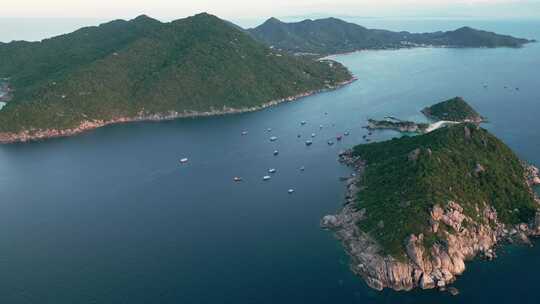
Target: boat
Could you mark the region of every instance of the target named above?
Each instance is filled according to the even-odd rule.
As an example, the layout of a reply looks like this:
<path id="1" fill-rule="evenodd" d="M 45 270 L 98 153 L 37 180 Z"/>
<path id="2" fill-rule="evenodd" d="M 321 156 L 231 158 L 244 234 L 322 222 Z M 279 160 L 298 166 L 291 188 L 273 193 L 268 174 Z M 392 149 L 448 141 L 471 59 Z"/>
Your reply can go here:
<path id="1" fill-rule="evenodd" d="M 301 168 L 300 166 L 300 171 L 305 171 L 305 167 L 303 165 Z"/>
<path id="2" fill-rule="evenodd" d="M 273 168 L 272 168 L 268 170 L 269 174 L 270 172 L 271 174 L 276 173 L 277 170 Z"/>
<path id="3" fill-rule="evenodd" d="M 274 156 L 277 156 L 279 153 L 278 149 L 277 151 L 276 149 L 273 153 Z"/>
<path id="4" fill-rule="evenodd" d="M 334 145 L 334 142 L 330 140 L 330 141 L 327 142 L 329 146 Z"/>
<path id="5" fill-rule="evenodd" d="M 270 180 L 271 178 L 271 176 L 265 175 L 267 176 L 263 176 L 263 180 L 266 181 Z"/>
<path id="6" fill-rule="evenodd" d="M 337 141 L 341 141 L 343 137 L 340 135 L 336 137 Z"/>
<path id="7" fill-rule="evenodd" d="M 232 179 L 236 182 L 241 182 L 242 180 L 242 178 L 240 177 L 235 177 Z"/>
<path id="8" fill-rule="evenodd" d="M 183 164 L 187 163 L 188 162 L 188 158 L 182 158 L 181 160 L 180 158 L 180 163 Z"/>
<path id="9" fill-rule="evenodd" d="M 294 193 L 296 191 L 293 189 L 289 189 L 288 192 L 290 194 Z"/>
<path id="10" fill-rule="evenodd" d="M 306 123 L 306 121 L 301 121 L 301 125 L 305 125 Z"/>
<path id="11" fill-rule="evenodd" d="M 277 140 L 278 138 L 276 136 L 272 136 L 271 138 L 270 136 L 270 141 L 272 141 L 272 142 Z"/>
<path id="12" fill-rule="evenodd" d="M 322 124 L 318 127 L 321 129 L 323 129 L 323 125 Z"/>
<path id="13" fill-rule="evenodd" d="M 244 136 L 248 134 L 248 131 L 242 131 L 241 134 L 242 135 Z"/>
<path id="14" fill-rule="evenodd" d="M 313 144 L 314 143 L 310 140 L 308 140 L 305 142 L 306 146 L 309 146 Z"/>
<path id="15" fill-rule="evenodd" d="M 268 129 L 265 131 L 270 132 L 273 130 L 271 128 L 266 128 Z"/>
<path id="16" fill-rule="evenodd" d="M 344 133 L 344 136 L 349 136 L 350 134 L 348 131 Z"/>
<path id="17" fill-rule="evenodd" d="M 316 137 L 316 133 L 312 133 L 311 136 L 312 138 Z"/>

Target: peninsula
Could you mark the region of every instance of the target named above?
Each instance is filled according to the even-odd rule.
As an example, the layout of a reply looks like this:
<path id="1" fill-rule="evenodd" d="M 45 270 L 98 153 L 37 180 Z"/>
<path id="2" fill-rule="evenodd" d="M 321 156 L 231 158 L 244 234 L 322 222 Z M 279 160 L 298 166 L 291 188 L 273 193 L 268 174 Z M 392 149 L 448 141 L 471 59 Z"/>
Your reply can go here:
<path id="1" fill-rule="evenodd" d="M 294 53 L 319 55 L 319 56 L 373 49 L 393 49 L 419 47 L 452 47 L 456 48 L 469 47 L 520 47 L 527 43 L 535 41 L 474 29 L 470 27 L 464 27 L 451 31 L 441 31 L 429 33 L 412 33 L 404 31 L 398 32 L 379 29 L 369 29 L 359 25 L 335 18 L 329 18 L 313 20 L 309 19 L 298 22 L 287 23 L 271 17 L 264 23 L 257 27 L 248 30 L 252 36 L 272 47 Z"/>
<path id="2" fill-rule="evenodd" d="M 334 89 L 353 81 L 353 75 L 338 62 L 294 56 L 272 49 L 257 41 L 239 27 L 211 15 L 204 13 L 187 18 L 165 23 L 143 15 L 129 21 L 117 20 L 96 26 L 83 28 L 71 33 L 37 42 L 16 41 L 9 43 L 0 43 L 0 73 L 6 104 L 0 111 L 0 143 L 20 142 L 76 134 L 109 124 L 145 120 L 159 120 L 198 116 L 215 115 L 253 111 L 322 91 Z"/>
<path id="3" fill-rule="evenodd" d="M 322 227 L 333 230 L 350 256 L 352 271 L 363 278 L 370 287 L 379 290 L 386 288 L 397 290 L 426 289 L 437 288 L 444 290 L 466 270 L 465 262 L 479 256 L 491 259 L 496 256 L 495 246 L 502 242 L 530 243 L 529 237 L 540 235 L 540 201 L 533 190 L 534 185 L 540 184 L 539 169 L 523 162 L 502 142 L 477 124 L 464 122 L 413 137 L 407 136 L 383 142 L 359 145 L 341 155 L 341 161 L 354 168 L 357 174 L 347 181 L 346 203 L 338 214 L 325 216 L 321 222 Z M 451 292 L 458 293 L 453 286 Z"/>

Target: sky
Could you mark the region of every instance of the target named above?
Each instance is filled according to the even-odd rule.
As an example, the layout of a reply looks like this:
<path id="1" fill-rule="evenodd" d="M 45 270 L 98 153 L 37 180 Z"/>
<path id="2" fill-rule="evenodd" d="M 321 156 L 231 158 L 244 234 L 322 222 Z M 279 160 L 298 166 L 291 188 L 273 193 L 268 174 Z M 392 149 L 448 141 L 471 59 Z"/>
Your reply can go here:
<path id="1" fill-rule="evenodd" d="M 181 18 L 201 12 L 208 12 L 227 19 L 236 20 L 274 16 L 339 15 L 350 15 L 368 17 L 452 17 L 529 18 L 540 17 L 540 0 L 248 0 L 68 0 L 3 0 L 0 12 L 0 18 L 12 17 L 17 18 L 23 17 L 40 18 L 91 18 L 108 19 L 119 18 L 128 19 L 143 13 L 159 19 L 166 20 Z"/>

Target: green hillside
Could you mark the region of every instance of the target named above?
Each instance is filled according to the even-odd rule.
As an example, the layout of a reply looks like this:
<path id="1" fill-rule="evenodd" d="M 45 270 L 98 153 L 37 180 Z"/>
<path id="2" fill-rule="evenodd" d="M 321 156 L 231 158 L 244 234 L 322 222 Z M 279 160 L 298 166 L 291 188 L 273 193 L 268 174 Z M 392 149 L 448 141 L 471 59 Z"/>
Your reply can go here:
<path id="1" fill-rule="evenodd" d="M 457 97 L 450 99 L 425 108 L 421 111 L 428 117 L 437 120 L 444 120 L 464 122 L 465 121 L 474 122 L 478 122 L 482 121 L 482 118 L 478 112 L 474 109 L 464 100 L 460 97 Z"/>
<path id="2" fill-rule="evenodd" d="M 386 252 L 397 257 L 403 256 L 405 240 L 409 235 L 423 233 L 430 242 L 443 242 L 443 231 L 452 228 L 445 226 L 440 228 L 437 234 L 433 234 L 429 228 L 430 210 L 436 203 L 444 207 L 451 199 L 463 207 L 465 214 L 476 220 L 481 220 L 475 206 L 483 206 L 484 201 L 494 207 L 497 211 L 499 219 L 504 223 L 512 224 L 527 222 L 535 216 L 536 204 L 524 180 L 524 168 L 514 153 L 503 143 L 487 131 L 472 124 L 460 124 L 413 137 L 404 137 L 388 141 L 355 146 L 353 153 L 367 162 L 364 178 L 359 186 L 363 189 L 357 197 L 357 208 L 366 208 L 367 219 L 360 221 L 359 225 L 362 230 L 370 233 L 382 246 Z"/>
<path id="3" fill-rule="evenodd" d="M 37 42 L 14 42 L 0 45 L 0 78 L 8 77 L 14 97 L 0 113 L 0 132 L 14 132 L 23 130 L 55 128 L 62 129 L 76 126 L 86 120 L 106 120 L 121 117 L 133 117 L 142 111 L 146 114 L 170 112 L 219 110 L 225 107 L 240 108 L 257 106 L 269 101 L 282 98 L 312 90 L 322 89 L 350 79 L 350 73 L 340 64 L 294 57 L 274 51 L 251 38 L 248 34 L 227 22 L 206 13 L 164 24 L 145 15 L 129 21 L 116 20 L 96 27 L 83 28 L 72 33 Z"/>
<path id="4" fill-rule="evenodd" d="M 478 30 L 468 27 L 463 27 L 453 31 L 426 33 L 397 32 L 377 29 L 369 29 L 362 26 L 335 18 L 329 18 L 313 20 L 308 19 L 298 22 L 286 23 L 275 18 L 271 18 L 256 28 L 248 30 L 254 37 L 267 44 L 276 48 L 296 53 L 311 53 L 323 55 L 350 52 L 365 49 L 378 49 L 411 47 L 428 45 L 435 46 L 462 47 L 519 47 L 531 41 L 524 39 Z"/>

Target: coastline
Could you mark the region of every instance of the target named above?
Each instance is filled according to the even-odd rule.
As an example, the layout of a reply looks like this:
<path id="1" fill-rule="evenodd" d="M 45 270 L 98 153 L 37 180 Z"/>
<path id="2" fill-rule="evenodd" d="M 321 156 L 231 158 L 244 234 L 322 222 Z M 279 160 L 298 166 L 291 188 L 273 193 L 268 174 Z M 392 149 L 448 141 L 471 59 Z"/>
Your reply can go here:
<path id="1" fill-rule="evenodd" d="M 363 278 L 369 287 L 380 291 L 387 288 L 399 291 L 408 291 L 416 288 L 427 289 L 439 288 L 442 292 L 447 290 L 454 295 L 460 292 L 453 287 L 449 287 L 466 269 L 466 262 L 480 256 L 490 260 L 496 257 L 496 247 L 505 242 L 531 245 L 529 237 L 540 236 L 540 210 L 531 222 L 514 225 L 506 225 L 498 221 L 496 210 L 489 205 L 479 206 L 484 210 L 478 210 L 482 216 L 482 221 L 473 221 L 463 213 L 463 209 L 458 203 L 451 201 L 446 206 L 434 205 L 431 211 L 431 229 L 436 232 L 440 224 L 453 227 L 455 232 L 447 234 L 447 246 L 434 245 L 429 248 L 423 247 L 424 235 L 412 235 L 405 240 L 406 260 L 399 260 L 385 254 L 376 241 L 367 233 L 360 230 L 357 223 L 366 218 L 366 210 L 357 208 L 355 198 L 362 188 L 362 173 L 367 165 L 365 161 L 353 156 L 352 150 L 340 154 L 340 162 L 354 169 L 356 174 L 347 180 L 346 202 L 338 214 L 324 216 L 320 223 L 323 229 L 331 230 L 343 246 L 350 259 L 350 269 L 357 275 Z M 540 174 L 538 168 L 523 162 L 525 173 L 524 179 L 539 205 L 540 199 L 534 193 L 533 186 L 540 184 Z M 466 219 L 473 224 L 469 227 L 463 227 L 462 222 Z"/>
<path id="2" fill-rule="evenodd" d="M 73 136 L 99 128 L 110 125 L 135 122 L 155 122 L 172 120 L 184 118 L 191 118 L 226 115 L 239 114 L 258 111 L 287 102 L 293 102 L 303 98 L 317 94 L 336 90 L 348 85 L 358 79 L 352 74 L 350 79 L 321 89 L 308 91 L 291 96 L 276 100 L 272 100 L 257 106 L 245 108 L 231 108 L 224 106 L 221 110 L 213 109 L 204 112 L 190 111 L 186 111 L 180 112 L 172 111 L 164 113 L 154 114 L 144 113 L 142 110 L 137 116 L 129 117 L 119 117 L 108 120 L 101 120 L 83 121 L 76 127 L 68 129 L 42 129 L 26 130 L 15 133 L 11 132 L 0 132 L 0 144 L 24 143 L 28 142 L 39 141 L 54 138 Z"/>

